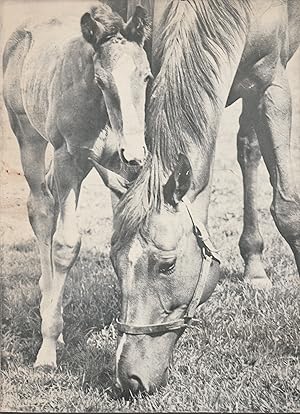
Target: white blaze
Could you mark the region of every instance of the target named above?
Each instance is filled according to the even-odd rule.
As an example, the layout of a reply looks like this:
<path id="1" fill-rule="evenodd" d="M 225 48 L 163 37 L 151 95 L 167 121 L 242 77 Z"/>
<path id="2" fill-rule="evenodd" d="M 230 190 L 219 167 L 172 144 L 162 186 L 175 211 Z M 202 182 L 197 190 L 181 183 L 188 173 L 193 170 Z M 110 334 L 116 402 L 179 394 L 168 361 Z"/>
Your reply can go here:
<path id="1" fill-rule="evenodd" d="M 136 109 L 133 100 L 132 87 L 130 78 L 130 74 L 134 74 L 136 67 L 132 57 L 128 55 L 123 55 L 118 62 L 118 67 L 112 72 L 116 87 L 117 87 L 120 102 L 123 124 L 123 134 L 125 141 L 125 149 L 129 155 L 135 158 L 143 158 L 144 154 L 144 108 Z M 125 81 L 127 77 L 130 81 Z M 124 75 L 126 73 L 126 77 Z"/>
<path id="2" fill-rule="evenodd" d="M 119 343 L 116 353 L 116 377 L 117 383 L 122 390 L 122 386 L 120 381 L 119 378 L 118 366 L 119 362 L 123 349 L 124 345 L 126 341 L 126 333 L 123 333 L 123 334 Z"/>
<path id="3" fill-rule="evenodd" d="M 128 255 L 128 266 L 127 271 L 126 286 L 129 291 L 132 286 L 134 279 L 134 272 L 135 266 L 138 260 L 141 256 L 143 252 L 142 246 L 139 241 L 135 239 L 130 248 Z M 120 359 L 126 340 L 126 333 L 123 333 L 118 346 L 116 353 L 116 376 L 117 384 L 122 388 L 121 383 L 119 379 L 119 372 L 118 367 Z M 127 314 L 128 312 L 129 304 L 127 304 Z"/>

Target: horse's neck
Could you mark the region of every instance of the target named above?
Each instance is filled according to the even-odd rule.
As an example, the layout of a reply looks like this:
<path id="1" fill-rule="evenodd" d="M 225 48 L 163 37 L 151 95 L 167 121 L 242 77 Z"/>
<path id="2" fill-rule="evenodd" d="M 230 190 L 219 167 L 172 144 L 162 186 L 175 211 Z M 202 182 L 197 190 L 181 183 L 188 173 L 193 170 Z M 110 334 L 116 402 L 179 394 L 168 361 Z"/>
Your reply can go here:
<path id="1" fill-rule="evenodd" d="M 224 54 L 223 58 L 220 59 L 218 88 L 217 92 L 218 100 L 218 106 L 214 105 L 207 95 L 203 96 L 204 103 L 207 113 L 207 132 L 209 145 L 203 145 L 200 150 L 196 145 L 190 147 L 190 160 L 193 170 L 194 184 L 188 194 L 189 199 L 193 202 L 197 199 L 195 213 L 200 214 L 203 212 L 202 222 L 206 222 L 207 216 L 207 209 L 209 201 L 210 186 L 212 178 L 212 170 L 215 152 L 215 145 L 220 125 L 222 114 L 224 110 L 229 92 L 234 79 L 245 44 L 245 35 L 240 35 L 236 40 L 233 54 L 229 63 L 228 55 Z"/>

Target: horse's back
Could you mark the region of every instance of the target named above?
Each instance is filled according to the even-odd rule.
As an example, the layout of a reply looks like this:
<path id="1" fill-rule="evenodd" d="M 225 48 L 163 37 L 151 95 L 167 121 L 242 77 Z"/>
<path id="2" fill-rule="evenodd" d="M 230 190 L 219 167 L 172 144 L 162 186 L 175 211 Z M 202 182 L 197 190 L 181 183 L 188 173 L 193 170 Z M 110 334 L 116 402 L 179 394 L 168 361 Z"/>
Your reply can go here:
<path id="1" fill-rule="evenodd" d="M 24 24 L 16 29 L 7 41 L 3 57 L 4 83 L 4 98 L 8 111 L 12 111 L 17 114 L 26 114 L 31 123 L 40 134 L 46 138 L 46 124 L 51 102 L 51 86 L 56 72 L 59 68 L 63 59 L 64 51 L 67 44 L 79 35 L 79 23 L 72 20 L 62 23 L 60 20 L 52 18 L 43 23 L 35 23 L 29 20 Z"/>

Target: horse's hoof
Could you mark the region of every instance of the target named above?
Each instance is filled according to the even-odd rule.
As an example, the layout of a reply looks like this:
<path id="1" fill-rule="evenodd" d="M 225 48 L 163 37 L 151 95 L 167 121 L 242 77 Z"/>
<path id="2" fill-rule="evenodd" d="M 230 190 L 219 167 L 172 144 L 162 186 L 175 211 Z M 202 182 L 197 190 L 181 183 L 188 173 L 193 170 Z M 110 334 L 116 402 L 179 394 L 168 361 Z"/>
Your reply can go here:
<path id="1" fill-rule="evenodd" d="M 40 371 L 46 373 L 52 372 L 53 371 L 57 369 L 56 363 L 54 364 L 55 363 L 43 362 L 45 363 L 36 361 L 33 366 L 34 370 Z"/>
<path id="2" fill-rule="evenodd" d="M 265 290 L 269 290 L 272 288 L 272 284 L 266 273 L 261 260 L 260 258 L 254 257 L 245 265 L 245 270 L 244 275 L 245 281 L 255 289 Z"/>

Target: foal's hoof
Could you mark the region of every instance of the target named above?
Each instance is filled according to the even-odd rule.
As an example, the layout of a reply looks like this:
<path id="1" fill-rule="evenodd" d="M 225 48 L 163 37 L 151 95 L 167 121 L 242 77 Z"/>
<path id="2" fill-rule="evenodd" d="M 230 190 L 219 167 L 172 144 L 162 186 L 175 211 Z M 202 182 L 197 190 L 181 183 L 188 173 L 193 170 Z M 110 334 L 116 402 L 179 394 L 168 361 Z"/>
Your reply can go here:
<path id="1" fill-rule="evenodd" d="M 57 368 L 56 361 L 56 348 L 55 344 L 51 346 L 43 345 L 42 346 L 38 353 L 34 367 L 35 369 L 40 368 L 41 368 L 47 371 L 51 370 L 55 370 Z"/>
<path id="2" fill-rule="evenodd" d="M 268 277 L 263 278 L 255 277 L 257 278 L 247 279 L 247 281 L 252 287 L 253 288 L 259 290 L 264 290 L 266 291 L 271 289 L 272 287 L 272 283 Z"/>
<path id="3" fill-rule="evenodd" d="M 41 363 L 37 361 L 34 364 L 34 369 L 38 371 L 40 371 L 46 373 L 52 372 L 52 371 L 56 370 L 57 367 L 56 364 L 42 363 Z"/>

